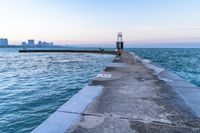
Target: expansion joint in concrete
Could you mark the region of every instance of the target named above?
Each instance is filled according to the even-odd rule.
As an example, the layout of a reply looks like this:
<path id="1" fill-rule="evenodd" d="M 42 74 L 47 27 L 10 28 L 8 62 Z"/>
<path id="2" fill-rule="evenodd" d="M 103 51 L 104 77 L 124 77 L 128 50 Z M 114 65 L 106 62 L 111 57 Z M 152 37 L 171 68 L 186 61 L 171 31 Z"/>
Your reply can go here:
<path id="1" fill-rule="evenodd" d="M 143 119 L 137 119 L 128 117 L 118 116 L 111 114 L 98 114 L 94 113 L 96 114 L 92 113 L 81 113 L 66 111 L 57 111 L 59 112 L 73 114 L 77 114 L 83 116 L 87 116 L 102 117 L 117 118 L 117 119 L 126 120 L 133 122 L 141 122 L 146 123 L 147 121 Z M 157 121 L 153 121 L 148 123 L 159 125 L 164 125 L 175 126 L 179 125 L 180 128 L 180 125 L 185 125 L 183 124 L 182 124 L 178 123 L 180 124 L 170 123 Z M 181 126 L 184 127 L 186 126 Z"/>
<path id="2" fill-rule="evenodd" d="M 157 120 L 147 122 L 147 120 L 143 119 L 130 118 L 130 117 L 117 116 L 112 114 L 98 114 L 94 113 L 96 114 L 92 113 L 81 113 L 66 111 L 57 111 L 60 112 L 73 114 L 77 114 L 83 116 L 87 116 L 100 117 L 115 118 L 123 120 L 127 120 L 131 122 L 140 122 L 152 125 L 164 126 L 177 127 L 184 127 L 191 128 L 189 127 L 200 129 L 199 127 L 196 127 L 189 125 L 185 122 L 173 122 L 175 123 L 170 122 L 166 122 L 156 121 Z"/>
<path id="3" fill-rule="evenodd" d="M 102 117 L 104 116 L 100 114 L 86 113 L 80 113 L 76 112 L 64 111 L 57 111 L 59 112 L 72 114 L 76 114 L 84 116 L 93 116 Z"/>

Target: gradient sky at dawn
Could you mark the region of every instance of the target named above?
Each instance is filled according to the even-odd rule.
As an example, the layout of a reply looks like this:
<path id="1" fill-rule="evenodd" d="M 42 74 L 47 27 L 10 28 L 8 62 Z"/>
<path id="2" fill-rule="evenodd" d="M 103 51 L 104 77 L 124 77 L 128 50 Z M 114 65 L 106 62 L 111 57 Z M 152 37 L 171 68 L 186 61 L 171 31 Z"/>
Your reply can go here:
<path id="1" fill-rule="evenodd" d="M 126 44 L 133 47 L 139 45 L 149 47 L 152 45 L 160 47 L 160 45 L 169 44 L 170 46 L 177 45 L 182 43 L 200 45 L 200 0 L 0 0 L 0 37 L 5 37 L 9 39 L 10 43 L 16 43 L 18 44 L 28 39 L 51 41 L 60 44 L 87 44 L 91 46 L 94 44 L 112 44 L 116 39 L 116 35 L 119 31 L 123 32 Z"/>

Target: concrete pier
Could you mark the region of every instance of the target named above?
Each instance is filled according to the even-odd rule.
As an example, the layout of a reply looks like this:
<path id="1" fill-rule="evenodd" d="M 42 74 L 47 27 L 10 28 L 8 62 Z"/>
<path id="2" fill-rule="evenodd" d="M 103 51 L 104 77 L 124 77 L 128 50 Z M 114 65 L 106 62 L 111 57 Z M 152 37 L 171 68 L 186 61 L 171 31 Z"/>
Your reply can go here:
<path id="1" fill-rule="evenodd" d="M 35 133 L 62 133 L 66 132 L 75 133 L 173 133 L 177 132 L 184 133 L 196 133 L 200 132 L 200 118 L 199 120 L 200 112 L 200 88 L 161 68 L 128 52 L 122 50 L 122 56 L 116 57 L 110 65 L 103 71 L 85 88 L 68 101 L 43 123 L 32 132 Z"/>
<path id="2" fill-rule="evenodd" d="M 47 49 L 49 50 L 45 49 L 47 50 L 43 49 L 26 49 L 28 50 L 24 49 L 26 50 L 19 50 L 19 53 L 90 53 L 105 54 L 111 54 L 115 55 L 117 54 L 116 51 L 112 51 L 104 50 L 103 51 L 99 50 L 57 50 L 53 49 L 55 50 L 51 49 L 53 50 Z"/>

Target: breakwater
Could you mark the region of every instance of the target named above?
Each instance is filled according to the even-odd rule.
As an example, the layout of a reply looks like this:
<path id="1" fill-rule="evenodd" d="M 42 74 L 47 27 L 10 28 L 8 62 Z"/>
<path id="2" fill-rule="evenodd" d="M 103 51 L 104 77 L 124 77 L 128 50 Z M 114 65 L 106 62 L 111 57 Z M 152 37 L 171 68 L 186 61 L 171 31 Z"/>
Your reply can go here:
<path id="1" fill-rule="evenodd" d="M 44 50 L 46 49 L 41 50 L 37 50 L 31 49 L 33 50 L 28 50 L 24 49 L 26 50 L 19 50 L 19 53 L 56 53 L 54 52 L 58 53 L 56 52 L 66 53 L 64 52 L 69 53 L 91 53 L 106 54 L 111 54 L 115 55 L 116 53 L 116 51 L 101 50 Z"/>
<path id="2" fill-rule="evenodd" d="M 121 56 L 114 59 L 112 63 L 108 66 L 87 86 L 62 106 L 43 123 L 32 132 L 37 133 L 44 132 L 53 133 L 74 132 L 72 133 L 86 132 L 133 132 L 133 133 L 137 132 L 141 133 L 146 132 L 152 132 L 156 133 L 163 132 L 200 132 L 200 109 L 199 105 L 200 88 L 182 79 L 174 74 L 143 60 L 135 55 L 125 51 L 123 51 Z"/>

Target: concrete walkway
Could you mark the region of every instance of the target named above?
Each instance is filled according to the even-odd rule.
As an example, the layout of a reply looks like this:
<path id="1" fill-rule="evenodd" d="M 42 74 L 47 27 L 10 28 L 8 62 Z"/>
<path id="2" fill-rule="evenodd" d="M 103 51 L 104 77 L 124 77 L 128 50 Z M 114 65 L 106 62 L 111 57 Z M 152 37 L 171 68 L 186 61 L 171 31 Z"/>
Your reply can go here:
<path id="1" fill-rule="evenodd" d="M 95 98 L 86 108 L 81 114 L 79 111 L 80 118 L 68 132 L 77 133 L 165 133 L 172 132 L 189 133 L 187 132 L 195 133 L 200 132 L 200 120 L 197 116 L 197 112 L 194 112 L 188 103 L 186 103 L 173 87 L 172 87 L 164 81 L 159 78 L 154 71 L 148 68 L 141 62 L 136 58 L 134 58 L 131 54 L 127 52 L 123 52 L 121 58 L 116 58 L 112 64 L 108 67 L 94 80 L 92 82 L 89 86 L 102 86 L 103 88 L 102 93 Z M 75 114 L 77 112 L 72 112 Z"/>

